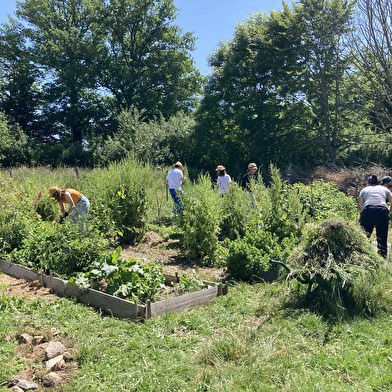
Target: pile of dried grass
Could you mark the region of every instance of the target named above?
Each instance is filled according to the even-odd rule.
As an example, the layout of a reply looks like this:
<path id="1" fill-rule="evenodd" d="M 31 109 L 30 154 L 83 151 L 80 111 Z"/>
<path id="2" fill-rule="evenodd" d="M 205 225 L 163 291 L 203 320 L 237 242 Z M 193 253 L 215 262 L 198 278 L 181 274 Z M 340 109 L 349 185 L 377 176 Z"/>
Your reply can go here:
<path id="1" fill-rule="evenodd" d="M 385 261 L 373 250 L 372 246 L 358 225 L 338 220 L 333 221 L 327 221 L 309 227 L 300 244 L 288 260 L 291 270 L 288 277 L 297 279 L 303 283 L 314 283 L 329 289 L 331 294 L 336 297 L 336 302 L 341 302 L 342 292 L 349 289 L 354 284 L 356 279 L 360 277 L 362 282 L 365 275 L 371 281 L 373 275 Z"/>

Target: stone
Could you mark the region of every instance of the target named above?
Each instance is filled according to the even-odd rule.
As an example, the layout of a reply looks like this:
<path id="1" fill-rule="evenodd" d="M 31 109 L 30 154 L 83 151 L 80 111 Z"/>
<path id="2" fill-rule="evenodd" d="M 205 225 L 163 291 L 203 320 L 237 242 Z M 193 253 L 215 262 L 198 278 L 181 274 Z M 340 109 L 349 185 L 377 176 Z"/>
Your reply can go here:
<path id="1" fill-rule="evenodd" d="M 39 386 L 36 384 L 32 382 L 25 380 L 18 379 L 14 379 L 10 381 L 10 383 L 22 389 L 23 390 L 38 389 Z"/>
<path id="2" fill-rule="evenodd" d="M 62 377 L 60 377 L 57 373 L 53 372 L 51 372 L 44 378 L 43 383 L 43 385 L 46 387 L 55 388 L 59 386 L 63 381 Z"/>
<path id="3" fill-rule="evenodd" d="M 46 362 L 46 369 L 49 371 L 53 371 L 60 370 L 65 364 L 65 362 L 62 354 L 51 359 Z"/>
<path id="4" fill-rule="evenodd" d="M 11 389 L 11 392 L 23 392 L 25 391 L 21 388 L 17 386 L 13 386 Z"/>
<path id="5" fill-rule="evenodd" d="M 50 359 L 63 354 L 66 350 L 65 346 L 60 342 L 50 342 L 45 351 L 45 358 L 46 360 L 50 360 Z"/>
<path id="6" fill-rule="evenodd" d="M 35 345 L 39 345 L 45 342 L 45 340 L 44 336 L 34 336 L 33 341 L 32 339 L 32 344 Z"/>
<path id="7" fill-rule="evenodd" d="M 31 344 L 33 339 L 33 337 L 27 333 L 24 333 L 20 335 L 18 339 L 19 344 Z"/>
<path id="8" fill-rule="evenodd" d="M 67 351 L 65 353 L 64 351 L 63 357 L 66 362 L 69 362 L 73 360 L 73 355 Z"/>

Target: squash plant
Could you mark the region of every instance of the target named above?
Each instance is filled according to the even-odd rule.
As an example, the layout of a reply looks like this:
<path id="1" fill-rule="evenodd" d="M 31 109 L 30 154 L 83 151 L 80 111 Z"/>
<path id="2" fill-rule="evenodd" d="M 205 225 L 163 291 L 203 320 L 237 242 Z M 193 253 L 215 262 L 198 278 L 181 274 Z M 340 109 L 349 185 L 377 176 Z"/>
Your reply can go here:
<path id="1" fill-rule="evenodd" d="M 128 299 L 137 300 L 144 304 L 148 300 L 154 301 L 154 299 L 159 290 L 165 288 L 164 281 L 165 280 L 160 267 L 156 262 L 151 262 L 146 266 L 142 267 L 136 259 L 125 259 L 121 257 L 121 247 L 118 247 L 116 251 L 100 259 L 92 264 L 92 269 L 86 273 L 79 273 L 75 278 L 71 278 L 70 282 L 74 283 L 86 288 L 90 286 L 91 278 L 94 283 L 94 288 L 108 293 L 121 298 Z"/>

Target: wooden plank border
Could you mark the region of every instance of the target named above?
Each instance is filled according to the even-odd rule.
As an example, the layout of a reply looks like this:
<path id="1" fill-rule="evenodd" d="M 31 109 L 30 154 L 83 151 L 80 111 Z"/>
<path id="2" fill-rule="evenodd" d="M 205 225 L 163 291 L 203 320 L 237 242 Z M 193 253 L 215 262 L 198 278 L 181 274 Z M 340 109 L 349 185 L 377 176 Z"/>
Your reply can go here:
<path id="1" fill-rule="evenodd" d="M 12 263 L 0 260 L 0 271 L 6 274 L 19 279 L 24 279 L 33 281 L 38 280 L 42 283 L 44 287 L 49 287 L 52 293 L 62 296 L 68 296 L 77 298 L 80 302 L 84 304 L 111 314 L 116 317 L 133 319 L 138 318 L 149 318 L 171 312 L 177 312 L 209 304 L 215 297 L 227 294 L 228 288 L 227 284 L 223 286 L 217 283 L 204 281 L 202 283 L 213 287 L 206 289 L 161 301 L 152 303 L 148 301 L 146 305 L 140 305 L 136 302 L 125 300 L 91 288 L 85 289 L 80 286 L 58 278 L 54 277 L 51 271 L 49 276 L 29 268 Z M 178 275 L 174 276 L 170 275 L 165 275 L 165 280 L 168 284 L 179 281 Z"/>

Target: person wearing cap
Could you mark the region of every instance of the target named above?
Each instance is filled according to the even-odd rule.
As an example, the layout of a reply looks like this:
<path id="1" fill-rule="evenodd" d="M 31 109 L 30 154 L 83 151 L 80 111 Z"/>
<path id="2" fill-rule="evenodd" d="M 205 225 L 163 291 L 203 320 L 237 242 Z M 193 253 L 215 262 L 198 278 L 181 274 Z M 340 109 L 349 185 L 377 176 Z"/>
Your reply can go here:
<path id="1" fill-rule="evenodd" d="M 371 175 L 368 180 L 368 186 L 362 189 L 359 195 L 360 217 L 360 223 L 369 239 L 375 226 L 377 239 L 378 253 L 384 257 L 387 257 L 387 242 L 389 219 L 389 214 L 392 204 L 388 207 L 387 202 L 392 203 L 392 193 L 387 187 L 380 185 L 380 181 L 376 175 Z"/>
<path id="2" fill-rule="evenodd" d="M 178 161 L 173 165 L 173 169 L 169 171 L 166 177 L 165 184 L 168 184 L 169 191 L 174 203 L 174 214 L 181 214 L 182 202 L 182 186 L 181 186 L 185 179 L 183 172 L 183 167 L 182 163 Z"/>
<path id="3" fill-rule="evenodd" d="M 392 178 L 390 176 L 386 176 L 381 179 L 381 185 L 384 185 L 382 186 L 389 188 L 387 189 L 391 189 L 392 187 Z"/>
<path id="4" fill-rule="evenodd" d="M 229 184 L 231 183 L 231 177 L 226 172 L 226 168 L 222 165 L 218 165 L 216 169 L 217 175 L 218 191 L 223 195 L 227 193 L 228 191 Z"/>
<path id="5" fill-rule="evenodd" d="M 61 189 L 56 186 L 52 186 L 49 190 L 50 196 L 56 200 L 60 205 L 61 214 L 60 221 L 61 224 L 65 218 L 69 216 L 71 223 L 78 223 L 81 227 L 85 227 L 85 224 L 90 205 L 89 201 L 86 196 L 74 189 L 70 188 Z M 68 209 L 65 208 L 65 204 L 69 205 Z"/>
<path id="6" fill-rule="evenodd" d="M 247 173 L 242 177 L 241 182 L 241 187 L 251 192 L 251 184 L 257 181 L 258 177 L 257 172 L 258 168 L 256 164 L 254 163 L 249 163 Z"/>

